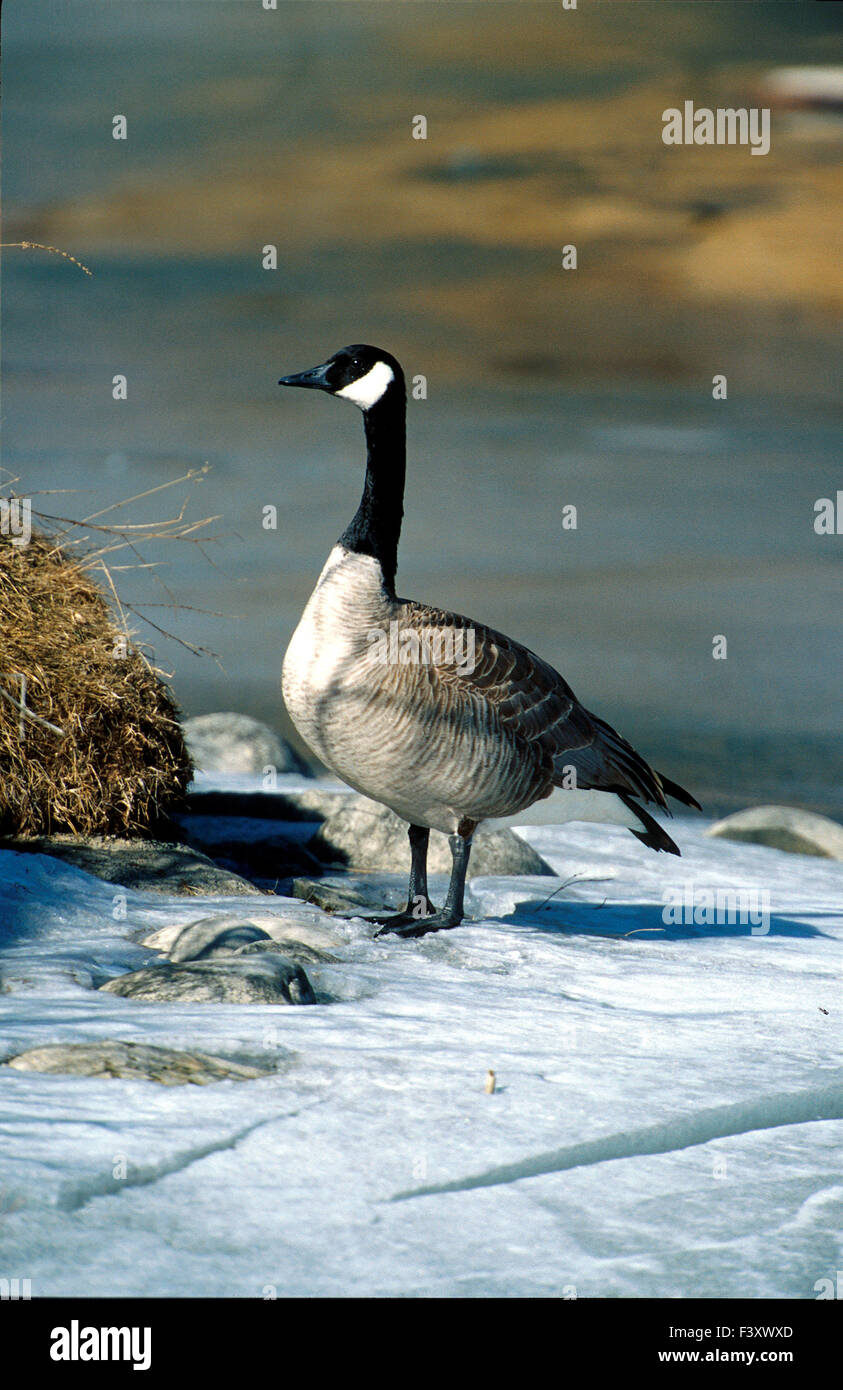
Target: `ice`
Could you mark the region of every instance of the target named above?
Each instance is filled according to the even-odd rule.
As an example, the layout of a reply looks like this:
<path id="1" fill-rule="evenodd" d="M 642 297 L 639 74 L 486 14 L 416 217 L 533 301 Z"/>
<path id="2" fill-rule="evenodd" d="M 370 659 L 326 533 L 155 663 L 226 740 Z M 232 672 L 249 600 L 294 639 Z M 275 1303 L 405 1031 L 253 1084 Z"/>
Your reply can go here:
<path id="1" fill-rule="evenodd" d="M 843 930 L 843 864 L 705 837 L 706 820 L 690 816 L 671 825 L 684 857 L 652 854 L 623 829 L 580 824 L 522 830 L 561 878 L 474 878 L 465 927 L 418 940 L 374 939 L 371 925 L 306 909 L 310 921 L 331 926 L 336 962 L 306 969 L 335 1002 L 301 1008 L 140 1003 L 95 992 L 104 979 L 157 959 L 139 940 L 159 929 L 226 912 L 282 919 L 299 905 L 282 898 L 169 897 L 121 890 L 47 856 L 0 851 L 0 1056 L 45 1044 L 114 1038 L 203 1050 L 242 1060 L 272 1056 L 277 1069 L 263 1080 L 168 1088 L 149 1082 L 74 1078 L 0 1069 L 0 1277 L 30 1279 L 33 1295 L 470 1295 L 817 1297 L 816 1285 L 841 1267 L 840 940 Z M 769 903 L 760 925 L 664 923 L 664 896 L 722 888 Z M 489 1067 L 498 1076 L 495 1094 L 483 1092 Z M 245 790 L 261 790 L 259 779 L 237 779 Z"/>

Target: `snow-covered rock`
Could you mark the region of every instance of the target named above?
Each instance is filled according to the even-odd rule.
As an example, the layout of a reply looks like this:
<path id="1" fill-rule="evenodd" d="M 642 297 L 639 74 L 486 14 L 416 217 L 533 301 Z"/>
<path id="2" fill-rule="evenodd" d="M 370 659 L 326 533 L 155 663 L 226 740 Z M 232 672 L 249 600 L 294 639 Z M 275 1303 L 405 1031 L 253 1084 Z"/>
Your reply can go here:
<path id="1" fill-rule="evenodd" d="M 238 947 L 257 940 L 272 940 L 263 929 L 250 922 L 242 921 L 221 923 L 214 917 L 202 918 L 179 931 L 168 952 L 169 960 L 173 963 L 195 960 L 221 952 L 231 954 Z"/>
<path id="2" fill-rule="evenodd" d="M 8 850 L 49 855 L 94 875 L 103 881 L 133 890 L 186 895 L 221 893 L 240 896 L 258 896 L 260 890 L 243 877 L 213 862 L 210 857 L 196 848 L 177 842 L 97 836 L 78 836 L 60 833 L 33 840 L 5 840 L 0 843 Z"/>
<path id="3" fill-rule="evenodd" d="M 810 855 L 843 861 L 843 826 L 821 815 L 788 806 L 765 805 L 746 809 L 728 816 L 712 825 L 707 833 L 711 836 L 769 846 L 789 853 Z"/>
<path id="4" fill-rule="evenodd" d="M 167 953 L 171 963 L 213 959 L 217 960 L 239 956 L 247 956 L 269 951 L 289 962 L 304 965 L 322 960 L 335 960 L 328 953 L 291 936 L 281 941 L 275 940 L 262 928 L 249 921 L 227 921 L 211 916 L 180 929 Z"/>
<path id="5" fill-rule="evenodd" d="M 176 923 L 161 928 L 143 939 L 141 944 L 165 954 L 173 961 L 190 958 L 188 953 L 197 948 L 201 951 L 208 943 L 218 946 L 225 943 L 228 931 L 237 933 L 245 926 L 266 939 L 289 946 L 305 945 L 317 952 L 342 944 L 343 936 L 320 921 L 321 914 L 312 911 L 291 909 L 287 908 L 282 919 L 277 912 L 250 911 L 246 919 L 242 914 L 221 912 L 186 923 Z M 243 943 L 243 938 L 232 937 L 229 949 L 234 950 Z"/>
<path id="6" fill-rule="evenodd" d="M 8 1060 L 8 1065 L 18 1071 L 68 1075 L 154 1081 L 167 1086 L 189 1084 L 204 1085 L 223 1080 L 242 1080 L 257 1079 L 267 1074 L 268 1068 L 242 1064 L 208 1054 L 112 1040 L 92 1044 L 76 1043 L 52 1045 L 31 1049 Z"/>
<path id="7" fill-rule="evenodd" d="M 167 962 L 118 976 L 100 986 L 101 991 L 135 1000 L 165 1002 L 191 1002 L 235 1004 L 284 1004 L 301 1005 L 314 1004 L 316 1000 L 311 984 L 301 966 L 275 954 L 246 960 L 229 958 L 174 964 Z"/>

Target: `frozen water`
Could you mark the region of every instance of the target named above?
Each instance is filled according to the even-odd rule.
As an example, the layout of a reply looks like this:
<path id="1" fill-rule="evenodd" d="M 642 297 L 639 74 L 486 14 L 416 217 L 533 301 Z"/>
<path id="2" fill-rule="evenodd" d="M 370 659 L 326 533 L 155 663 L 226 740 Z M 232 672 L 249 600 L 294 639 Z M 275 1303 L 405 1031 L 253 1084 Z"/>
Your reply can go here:
<path id="1" fill-rule="evenodd" d="M 283 899 L 187 898 L 125 892 L 47 856 L 0 852 L 0 1051 L 4 1057 L 37 1045 L 118 1038 L 278 1062 L 267 1079 L 192 1088 L 0 1070 L 0 1277 L 31 1279 L 33 1295 L 499 1295 L 816 1297 L 815 1284 L 841 1268 L 840 950 L 843 864 L 705 837 L 701 817 L 672 825 L 684 858 L 652 854 L 623 829 L 573 825 L 521 831 L 562 877 L 473 879 L 465 927 L 419 940 L 373 939 L 373 927 Z M 139 940 L 164 927 L 252 908 L 265 920 L 295 913 L 331 926 L 337 963 L 306 967 L 314 984 L 335 1002 L 309 1007 L 149 1004 L 94 992 L 105 979 L 158 958 Z M 747 922 L 663 921 L 664 899 L 701 903 L 718 888 L 738 890 L 754 913 Z M 489 1067 L 498 1075 L 495 1094 L 483 1092 Z"/>

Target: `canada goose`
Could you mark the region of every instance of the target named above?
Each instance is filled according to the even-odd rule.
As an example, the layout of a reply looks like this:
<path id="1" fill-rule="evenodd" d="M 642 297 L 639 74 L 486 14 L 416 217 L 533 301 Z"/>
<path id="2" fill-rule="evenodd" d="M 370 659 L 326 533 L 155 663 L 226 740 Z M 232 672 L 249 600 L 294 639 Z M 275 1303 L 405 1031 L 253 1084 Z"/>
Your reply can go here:
<path id="1" fill-rule="evenodd" d="M 397 549 L 403 513 L 406 395 L 403 371 L 394 356 L 367 344 L 342 348 L 319 367 L 281 378 L 279 385 L 318 389 L 354 403 L 363 411 L 368 454 L 364 491 L 356 514 L 330 553 L 284 657 L 282 693 L 296 729 L 321 760 L 352 788 L 389 807 L 410 825 L 411 866 L 407 910 L 381 920 L 381 930 L 409 937 L 457 926 L 464 917 L 463 897 L 472 837 L 481 822 L 512 817 L 524 821 L 524 809 L 554 794 L 544 821 L 588 820 L 625 825 L 649 848 L 679 854 L 678 847 L 636 798 L 666 808 L 666 795 L 698 808 L 691 794 L 654 771 L 614 729 L 580 705 L 567 683 L 552 667 L 512 639 L 464 617 L 395 596 Z M 431 827 L 448 834 L 454 865 L 443 909 L 432 908 L 427 889 L 427 848 Z"/>

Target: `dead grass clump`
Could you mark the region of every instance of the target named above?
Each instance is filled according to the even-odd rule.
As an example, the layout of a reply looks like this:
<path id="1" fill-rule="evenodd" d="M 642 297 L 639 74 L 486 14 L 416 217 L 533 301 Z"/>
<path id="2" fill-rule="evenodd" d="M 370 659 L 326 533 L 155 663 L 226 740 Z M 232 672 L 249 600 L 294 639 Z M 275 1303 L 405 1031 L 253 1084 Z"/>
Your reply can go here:
<path id="1" fill-rule="evenodd" d="M 70 558 L 53 539 L 33 531 L 28 544 L 15 545 L 10 537 L 0 534 L 0 833 L 30 835 L 67 831 L 79 834 L 148 834 L 180 799 L 192 777 L 192 767 L 181 732 L 178 711 L 161 679 L 132 641 L 115 626 L 106 600 L 77 560 Z"/>

